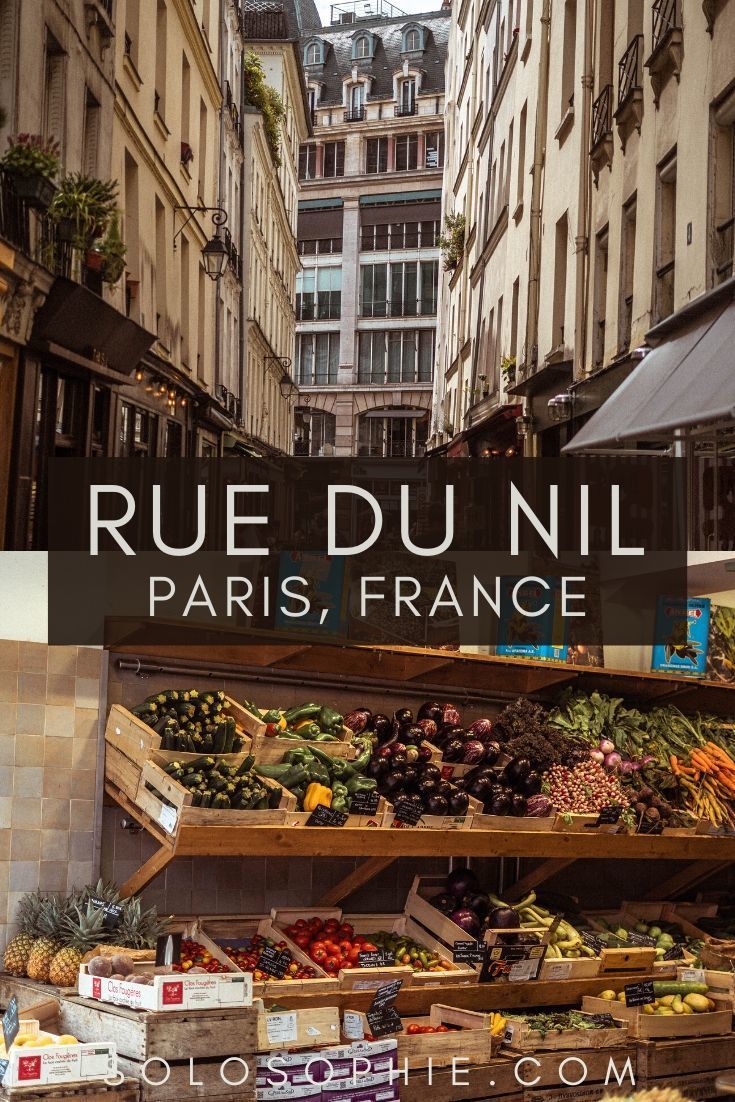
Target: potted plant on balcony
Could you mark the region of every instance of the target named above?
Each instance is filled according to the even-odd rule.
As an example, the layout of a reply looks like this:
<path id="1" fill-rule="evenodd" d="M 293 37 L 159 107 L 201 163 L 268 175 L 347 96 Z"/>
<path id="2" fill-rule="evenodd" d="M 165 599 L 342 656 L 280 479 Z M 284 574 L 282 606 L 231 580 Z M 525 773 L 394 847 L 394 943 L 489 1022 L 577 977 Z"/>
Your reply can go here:
<path id="1" fill-rule="evenodd" d="M 501 371 L 506 388 L 514 385 L 516 380 L 516 356 L 504 356 L 501 360 Z"/>
<path id="2" fill-rule="evenodd" d="M 466 222 L 464 214 L 459 213 L 445 215 L 445 231 L 439 235 L 439 246 L 442 253 L 444 269 L 451 272 L 457 268 L 464 252 Z"/>
<path id="3" fill-rule="evenodd" d="M 59 154 L 60 150 L 59 143 L 51 139 L 46 139 L 39 135 L 21 134 L 14 138 L 9 138 L 9 147 L 0 164 L 5 171 L 12 176 L 16 194 L 30 206 L 40 210 L 46 210 L 53 199 L 55 187 L 54 182 L 60 166 Z"/>
<path id="4" fill-rule="evenodd" d="M 50 213 L 56 224 L 59 241 L 69 243 L 73 249 L 84 255 L 86 267 L 97 272 L 102 269 L 104 262 L 102 243 L 116 209 L 117 181 L 105 181 L 80 173 L 71 173 L 63 178 L 50 206 Z"/>
<path id="5" fill-rule="evenodd" d="M 102 276 L 104 282 L 109 286 L 114 286 L 121 278 L 125 270 L 126 246 L 120 234 L 119 211 L 114 211 L 106 234 L 101 245 L 101 252 L 103 257 Z"/>

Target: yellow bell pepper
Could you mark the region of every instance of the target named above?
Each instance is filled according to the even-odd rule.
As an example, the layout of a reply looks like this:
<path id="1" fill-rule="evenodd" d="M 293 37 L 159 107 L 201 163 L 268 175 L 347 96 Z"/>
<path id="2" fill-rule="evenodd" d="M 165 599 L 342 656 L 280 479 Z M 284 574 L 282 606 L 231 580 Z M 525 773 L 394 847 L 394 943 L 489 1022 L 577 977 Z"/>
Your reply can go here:
<path id="1" fill-rule="evenodd" d="M 304 796 L 303 803 L 304 811 L 311 812 L 320 804 L 330 808 L 332 803 L 332 790 L 328 787 L 313 781 L 308 787 Z"/>

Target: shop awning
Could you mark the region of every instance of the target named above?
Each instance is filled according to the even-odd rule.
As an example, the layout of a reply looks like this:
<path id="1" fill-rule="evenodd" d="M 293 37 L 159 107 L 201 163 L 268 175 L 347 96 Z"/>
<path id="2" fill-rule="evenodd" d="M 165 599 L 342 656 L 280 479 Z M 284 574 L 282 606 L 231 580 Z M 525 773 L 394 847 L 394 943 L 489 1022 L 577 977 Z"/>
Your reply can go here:
<path id="1" fill-rule="evenodd" d="M 32 336 L 33 344 L 55 345 L 87 360 L 108 367 L 123 376 L 129 377 L 156 340 L 155 336 L 124 315 L 91 290 L 69 279 L 57 277 L 45 302 L 36 315 Z"/>
<path id="2" fill-rule="evenodd" d="M 649 332 L 647 342 L 653 346 L 637 367 L 562 451 L 568 454 L 614 446 L 624 441 L 643 441 L 672 436 L 675 430 L 724 420 L 735 421 L 735 278 L 692 302 Z"/>

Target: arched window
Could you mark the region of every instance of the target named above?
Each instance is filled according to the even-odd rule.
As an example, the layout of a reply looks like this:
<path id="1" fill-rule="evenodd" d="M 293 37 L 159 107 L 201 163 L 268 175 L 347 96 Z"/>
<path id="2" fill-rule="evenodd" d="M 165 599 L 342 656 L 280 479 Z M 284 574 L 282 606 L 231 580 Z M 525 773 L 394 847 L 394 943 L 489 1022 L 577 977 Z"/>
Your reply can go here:
<path id="1" fill-rule="evenodd" d="M 316 41 L 308 44 L 305 49 L 305 57 L 304 61 L 305 65 L 312 65 L 321 64 L 323 60 L 323 43 Z"/>
<path id="2" fill-rule="evenodd" d="M 353 50 L 353 58 L 360 59 L 370 58 L 372 55 L 372 46 L 370 38 L 366 35 L 361 35 L 355 40 Z"/>
<path id="3" fill-rule="evenodd" d="M 404 34 L 404 52 L 415 52 L 422 50 L 422 36 L 421 32 L 418 28 L 414 27 L 408 29 Z"/>

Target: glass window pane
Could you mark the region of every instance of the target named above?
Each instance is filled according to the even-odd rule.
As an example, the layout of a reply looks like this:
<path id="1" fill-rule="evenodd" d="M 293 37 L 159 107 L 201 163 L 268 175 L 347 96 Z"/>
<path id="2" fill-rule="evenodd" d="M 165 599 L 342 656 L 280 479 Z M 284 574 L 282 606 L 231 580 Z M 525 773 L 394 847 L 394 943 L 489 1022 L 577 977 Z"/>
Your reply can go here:
<path id="1" fill-rule="evenodd" d="M 401 351 L 402 335 L 400 331 L 393 331 L 388 334 L 388 382 L 399 382 L 401 379 Z"/>
<path id="2" fill-rule="evenodd" d="M 417 271 L 418 266 L 415 261 L 405 263 L 404 304 L 404 316 L 415 316 L 418 310 Z"/>
<path id="3" fill-rule="evenodd" d="M 416 378 L 416 333 L 413 331 L 403 333 L 403 340 L 402 344 L 403 356 L 401 380 L 405 382 L 414 382 Z"/>

